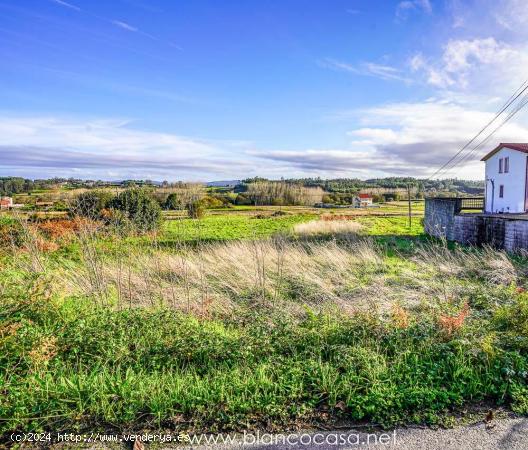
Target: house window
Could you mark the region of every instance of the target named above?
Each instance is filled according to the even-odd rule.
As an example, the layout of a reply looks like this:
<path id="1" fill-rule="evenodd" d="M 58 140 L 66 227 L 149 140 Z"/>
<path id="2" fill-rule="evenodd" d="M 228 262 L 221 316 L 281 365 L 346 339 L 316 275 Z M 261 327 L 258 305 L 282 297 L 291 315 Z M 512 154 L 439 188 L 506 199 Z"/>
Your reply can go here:
<path id="1" fill-rule="evenodd" d="M 503 173 L 503 160 L 501 157 L 499 160 L 499 173 Z"/>
<path id="2" fill-rule="evenodd" d="M 508 173 L 509 171 L 509 157 L 506 157 L 504 160 L 504 173 Z"/>
<path id="3" fill-rule="evenodd" d="M 504 198 L 504 185 L 500 185 L 499 192 L 499 196 L 500 198 Z"/>

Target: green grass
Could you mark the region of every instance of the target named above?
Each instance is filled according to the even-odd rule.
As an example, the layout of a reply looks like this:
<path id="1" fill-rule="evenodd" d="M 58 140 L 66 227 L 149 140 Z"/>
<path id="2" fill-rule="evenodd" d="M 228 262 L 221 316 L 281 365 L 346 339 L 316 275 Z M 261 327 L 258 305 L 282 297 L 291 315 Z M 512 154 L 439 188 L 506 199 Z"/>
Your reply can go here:
<path id="1" fill-rule="evenodd" d="M 165 228 L 160 241 L 164 243 L 185 242 L 206 242 L 223 241 L 237 239 L 251 239 L 267 237 L 273 234 L 281 232 L 289 232 L 296 224 L 313 219 L 315 216 L 306 214 L 298 215 L 289 215 L 274 217 L 259 218 L 247 215 L 211 215 L 198 220 L 189 219 L 166 221 L 164 225 Z"/>
<path id="2" fill-rule="evenodd" d="M 521 256 L 500 258 L 501 255 L 478 250 L 449 250 L 432 242 L 428 250 L 432 258 L 444 258 L 454 273 L 444 274 L 437 259 L 430 264 L 427 255 L 419 260 L 423 235 L 420 219 L 413 218 L 413 228 L 407 226 L 407 217 L 357 217 L 365 225 L 365 234 L 386 245 L 364 247 L 361 241 L 345 258 L 337 250 L 349 243 L 329 242 L 338 248 L 332 252 L 319 252 L 313 242 L 296 241 L 304 266 L 284 274 L 277 297 L 270 290 L 272 279 L 260 290 L 242 288 L 242 269 L 248 269 L 252 255 L 244 260 L 237 255 L 237 263 L 245 260 L 247 267 L 233 268 L 236 278 L 216 277 L 206 289 L 207 295 L 219 294 L 222 289 L 231 301 L 229 312 L 202 314 L 155 306 L 159 301 L 148 302 L 149 307 L 116 307 L 115 286 L 109 288 L 109 302 L 104 303 L 92 295 L 60 289 L 68 270 L 82 271 L 81 251 L 75 244 L 43 257 L 44 274 L 24 269 L 18 264 L 31 256 L 23 251 L 16 262 L 8 253 L 0 254 L 0 441 L 14 431 L 70 431 L 166 429 L 212 432 L 264 428 L 274 430 L 325 423 L 330 426 L 337 420 L 366 421 L 392 427 L 397 424 L 424 423 L 438 425 L 457 412 L 484 401 L 489 407 L 504 406 L 521 414 L 528 414 L 528 295 L 522 274 L 527 261 Z M 255 218 L 247 215 L 210 215 L 201 220 L 167 221 L 161 240 L 167 242 L 217 242 L 258 238 L 289 231 L 298 222 L 312 220 L 315 216 L 293 214 L 279 217 Z M 323 303 L 337 292 L 348 309 L 368 294 L 402 305 L 400 309 L 355 309 L 353 313 L 339 304 Z M 314 285 L 307 262 L 313 255 L 328 262 L 339 256 L 335 269 L 322 275 L 332 286 Z M 102 240 L 98 263 L 107 273 L 115 263 L 108 255 L 126 240 L 110 245 Z M 177 267 L 169 275 L 162 259 L 158 281 L 182 283 L 183 275 Z M 450 332 L 441 321 L 456 318 L 466 302 L 471 312 Z M 505 281 L 487 278 L 485 274 L 502 275 Z M 251 284 L 253 267 L 244 275 Z M 156 264 L 140 267 L 155 272 Z M 264 268 L 273 275 L 276 267 L 269 265 Z M 479 269 L 485 263 L 489 265 L 484 274 Z M 470 260 L 471 255 L 480 255 L 479 261 Z M 237 286 L 226 285 L 235 278 Z"/>
<path id="3" fill-rule="evenodd" d="M 109 426 L 125 429 L 172 427 L 205 431 L 236 430 L 266 425 L 275 429 L 318 420 L 323 411 L 334 417 L 357 421 L 366 420 L 388 426 L 400 423 L 437 423 L 446 412 L 468 403 L 483 401 L 509 405 L 521 413 L 527 413 L 528 389 L 526 383 L 528 364 L 526 341 L 519 341 L 517 327 L 525 327 L 511 315 L 528 314 L 527 296 L 516 296 L 504 307 L 488 316 L 476 317 L 460 332 L 448 338 L 440 332 L 432 316 L 414 316 L 408 327 L 402 328 L 369 314 L 341 317 L 315 314 L 309 310 L 301 321 L 253 312 L 250 322 L 223 320 L 201 320 L 175 311 L 160 309 L 108 310 L 81 299 L 62 301 L 43 298 L 34 285 L 28 301 L 23 288 L 11 286 L 9 294 L 2 299 L 0 352 L 1 390 L 8 393 L 0 399 L 0 434 L 17 430 L 66 430 L 104 429 Z M 482 342 L 492 342 L 492 349 L 487 348 Z"/>
<path id="4" fill-rule="evenodd" d="M 356 219 L 365 226 L 368 234 L 374 236 L 418 236 L 423 235 L 424 232 L 421 218 L 417 217 L 412 217 L 411 227 L 409 227 L 408 217 L 403 216 L 397 217 L 373 217 L 363 216 Z"/>

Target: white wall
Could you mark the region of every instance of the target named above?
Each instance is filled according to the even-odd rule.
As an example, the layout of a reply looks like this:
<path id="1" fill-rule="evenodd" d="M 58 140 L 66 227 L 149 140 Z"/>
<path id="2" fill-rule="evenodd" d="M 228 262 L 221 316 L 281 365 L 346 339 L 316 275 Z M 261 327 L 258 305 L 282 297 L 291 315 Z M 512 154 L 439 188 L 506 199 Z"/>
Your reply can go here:
<path id="1" fill-rule="evenodd" d="M 506 148 L 503 148 L 489 159 L 486 162 L 486 212 L 505 212 L 516 213 L 525 212 L 525 198 L 526 180 L 527 154 Z M 509 173 L 499 173 L 499 159 L 509 157 Z M 504 185 L 504 198 L 499 198 L 500 185 Z M 494 199 L 492 199 L 493 186 L 490 180 L 494 180 Z M 493 204 L 493 210 L 491 209 Z"/>

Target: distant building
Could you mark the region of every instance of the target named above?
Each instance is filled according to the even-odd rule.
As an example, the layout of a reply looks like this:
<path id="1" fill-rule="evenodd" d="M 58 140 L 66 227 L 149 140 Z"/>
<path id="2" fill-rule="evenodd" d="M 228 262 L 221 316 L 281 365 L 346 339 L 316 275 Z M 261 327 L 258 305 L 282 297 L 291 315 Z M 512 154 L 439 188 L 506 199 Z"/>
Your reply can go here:
<path id="1" fill-rule="evenodd" d="M 0 200 L 0 210 L 4 210 L 9 209 L 13 207 L 13 199 L 10 197 L 1 197 Z"/>
<path id="2" fill-rule="evenodd" d="M 481 160 L 486 164 L 485 172 L 486 176 L 485 212 L 490 213 L 523 213 L 528 212 L 528 143 L 501 143 Z"/>
<path id="3" fill-rule="evenodd" d="M 369 194 L 364 193 L 360 193 L 358 196 L 359 202 L 360 207 L 367 207 L 372 205 L 373 203 L 373 197 Z"/>

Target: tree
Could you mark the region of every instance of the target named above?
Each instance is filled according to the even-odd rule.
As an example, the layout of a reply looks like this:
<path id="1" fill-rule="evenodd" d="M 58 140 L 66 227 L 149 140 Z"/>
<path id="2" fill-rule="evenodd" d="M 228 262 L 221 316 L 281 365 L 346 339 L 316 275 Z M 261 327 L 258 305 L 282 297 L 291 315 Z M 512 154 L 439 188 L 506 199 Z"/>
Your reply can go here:
<path id="1" fill-rule="evenodd" d="M 113 196 L 109 191 L 99 190 L 89 191 L 83 192 L 76 196 L 71 202 L 69 208 L 71 214 L 87 217 L 93 220 L 98 220 L 101 216 L 101 212 L 106 208 L 113 198 Z"/>
<path id="2" fill-rule="evenodd" d="M 384 196 L 381 194 L 373 194 L 372 198 L 374 203 L 379 203 L 384 201 Z"/>
<path id="3" fill-rule="evenodd" d="M 177 210 L 181 209 L 185 206 L 182 200 L 181 196 L 176 193 L 170 193 L 167 197 L 163 205 L 164 209 L 169 210 Z"/>
<path id="4" fill-rule="evenodd" d="M 251 199 L 249 198 L 244 194 L 238 194 L 235 200 L 235 204 L 238 205 L 251 205 Z"/>
<path id="5" fill-rule="evenodd" d="M 122 212 L 127 219 L 134 225 L 137 230 L 143 232 L 157 230 L 161 224 L 161 209 L 159 205 L 149 194 L 145 189 L 137 188 L 132 188 L 124 191 L 118 195 L 109 203 L 109 207 Z"/>

